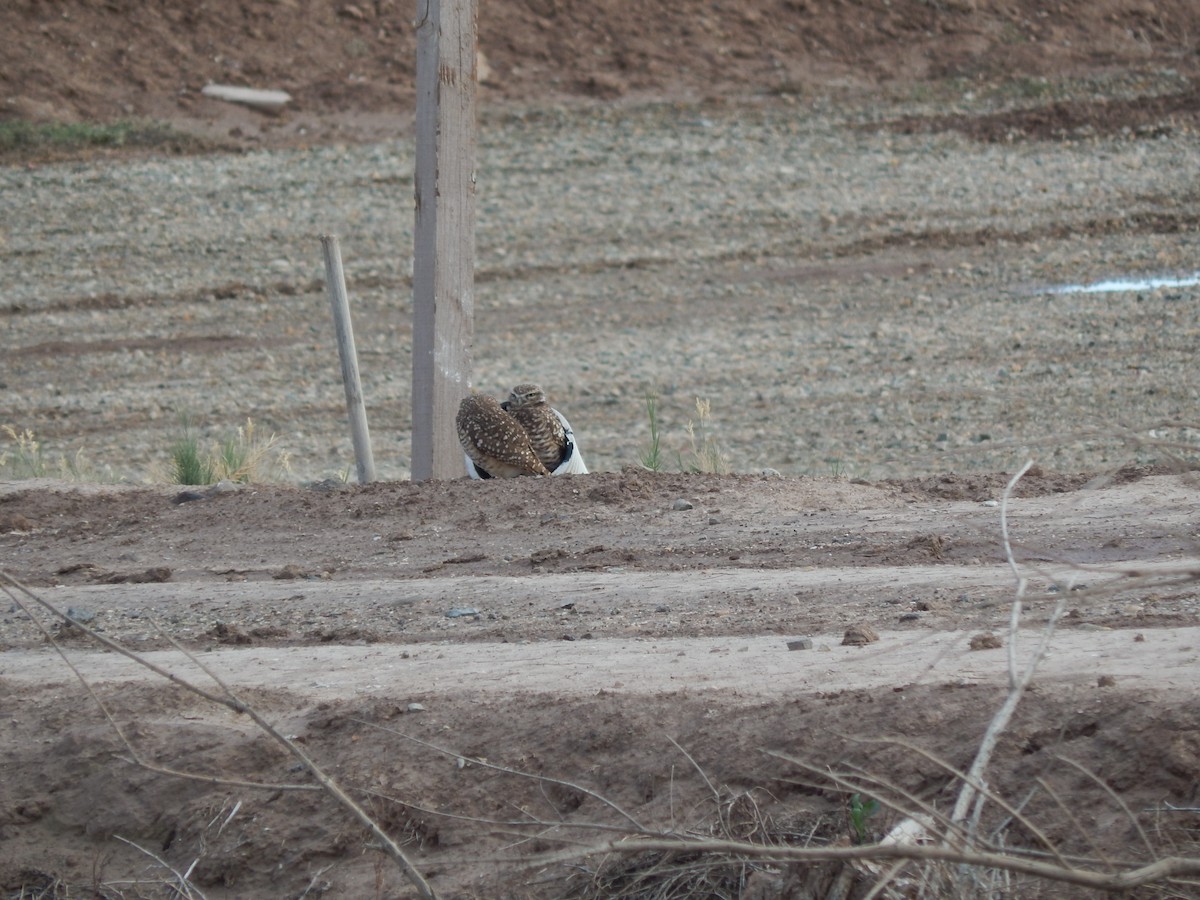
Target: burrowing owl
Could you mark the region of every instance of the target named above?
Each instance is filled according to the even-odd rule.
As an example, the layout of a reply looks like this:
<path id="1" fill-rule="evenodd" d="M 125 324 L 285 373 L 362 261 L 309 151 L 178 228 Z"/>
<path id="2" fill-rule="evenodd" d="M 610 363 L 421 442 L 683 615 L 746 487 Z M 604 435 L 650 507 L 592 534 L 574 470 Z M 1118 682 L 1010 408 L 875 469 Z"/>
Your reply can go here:
<path id="1" fill-rule="evenodd" d="M 459 439 L 464 451 L 476 467 L 491 477 L 512 477 L 522 475 L 551 475 L 535 453 L 528 434 L 515 418 L 503 409 L 500 403 L 490 396 L 473 394 L 462 400 L 456 418 L 456 423 Z"/>
<path id="2" fill-rule="evenodd" d="M 533 450 L 546 468 L 552 472 L 561 464 L 567 451 L 568 440 L 563 423 L 547 403 L 545 393 L 537 383 L 522 383 L 512 389 L 508 398 L 502 405 L 528 434 Z"/>

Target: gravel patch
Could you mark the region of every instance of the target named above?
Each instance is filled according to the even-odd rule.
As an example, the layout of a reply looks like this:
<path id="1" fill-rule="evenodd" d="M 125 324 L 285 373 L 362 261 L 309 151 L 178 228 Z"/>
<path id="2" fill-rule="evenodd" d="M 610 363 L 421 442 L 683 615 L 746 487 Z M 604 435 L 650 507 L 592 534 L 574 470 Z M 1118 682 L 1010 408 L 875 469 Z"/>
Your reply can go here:
<path id="1" fill-rule="evenodd" d="M 1158 440 L 1194 443 L 1200 373 L 1194 363 L 1200 287 L 1090 294 L 1053 294 L 1047 288 L 1132 274 L 1188 273 L 1200 268 L 1193 173 L 1200 168 L 1200 145 L 1189 131 L 1102 139 L 978 144 L 955 132 L 898 134 L 881 123 L 922 109 L 881 101 L 867 105 L 656 105 L 489 113 L 480 132 L 474 385 L 497 395 L 518 381 L 539 380 L 574 427 L 590 469 L 603 472 L 634 463 L 650 437 L 643 397 L 655 392 L 667 461 L 687 463 L 698 397 L 711 405 L 705 428 L 735 470 L 902 478 L 952 470 L 1014 469 L 1028 454 L 1055 471 L 1091 470 L 1164 458 Z M 80 453 L 96 476 L 140 480 L 162 476 L 184 413 L 207 441 L 230 433 L 249 418 L 291 456 L 289 478 L 308 482 L 354 471 L 318 237 L 333 232 L 341 242 L 380 477 L 408 478 L 413 147 L 408 138 L 387 143 L 194 158 L 63 164 L 0 170 L 0 312 L 6 337 L 3 422 L 34 431 L 48 460 Z M 982 113 L 992 107 L 967 96 L 954 108 Z"/>

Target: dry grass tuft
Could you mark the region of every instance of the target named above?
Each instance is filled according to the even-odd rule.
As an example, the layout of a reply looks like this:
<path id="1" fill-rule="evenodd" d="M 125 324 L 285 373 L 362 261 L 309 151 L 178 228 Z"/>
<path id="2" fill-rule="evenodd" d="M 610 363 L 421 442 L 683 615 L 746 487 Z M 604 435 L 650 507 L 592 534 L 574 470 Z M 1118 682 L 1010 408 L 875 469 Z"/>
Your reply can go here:
<path id="1" fill-rule="evenodd" d="M 16 479 L 45 478 L 56 478 L 67 481 L 109 482 L 113 480 L 111 472 L 103 473 L 96 470 L 87 459 L 82 450 L 76 451 L 73 455 L 59 454 L 53 457 L 46 453 L 41 443 L 30 428 L 19 430 L 11 424 L 0 425 L 0 431 L 7 439 L 7 446 L 0 450 L 0 474 Z"/>
<path id="2" fill-rule="evenodd" d="M 166 479 L 172 483 L 184 485 L 205 485 L 224 480 L 240 483 L 262 483 L 283 477 L 290 473 L 290 455 L 286 452 L 278 449 L 278 438 L 274 433 L 264 437 L 258 431 L 252 419 L 247 418 L 245 425 L 237 428 L 235 433 L 205 448 L 193 432 L 190 421 L 186 417 L 181 420 L 183 432 L 171 449 L 171 465 Z"/>
<path id="3" fill-rule="evenodd" d="M 695 401 L 696 418 L 688 421 L 685 427 L 686 445 L 675 451 L 676 464 L 679 472 L 724 474 L 730 472 L 730 465 L 725 453 L 714 433 L 711 421 L 711 405 L 708 400 L 697 397 Z M 639 454 L 639 461 L 643 468 L 653 471 L 663 471 L 664 465 L 657 393 L 647 392 L 644 399 L 649 426 L 649 444 Z"/>

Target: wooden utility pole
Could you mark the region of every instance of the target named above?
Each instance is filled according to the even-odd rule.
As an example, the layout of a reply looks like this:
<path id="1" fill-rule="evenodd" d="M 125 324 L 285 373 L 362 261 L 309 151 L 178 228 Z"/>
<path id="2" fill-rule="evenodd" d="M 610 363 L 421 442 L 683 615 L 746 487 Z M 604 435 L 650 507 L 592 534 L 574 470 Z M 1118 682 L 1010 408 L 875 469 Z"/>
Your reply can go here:
<path id="1" fill-rule="evenodd" d="M 459 402 L 469 392 L 473 334 L 475 237 L 476 20 L 477 0 L 418 0 L 417 97 L 416 132 L 412 418 L 412 480 L 459 478 L 464 474 L 463 456 L 453 422 Z"/>

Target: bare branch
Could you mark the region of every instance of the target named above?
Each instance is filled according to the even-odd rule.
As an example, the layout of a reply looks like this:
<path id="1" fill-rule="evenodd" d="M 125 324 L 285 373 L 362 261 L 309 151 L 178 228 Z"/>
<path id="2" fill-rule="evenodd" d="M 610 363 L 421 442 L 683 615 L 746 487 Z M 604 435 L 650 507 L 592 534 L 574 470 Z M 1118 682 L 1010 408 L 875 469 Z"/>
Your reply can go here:
<path id="1" fill-rule="evenodd" d="M 181 873 L 156 854 L 134 842 L 114 833 L 115 839 L 132 847 L 150 858 L 163 868 L 172 873 L 177 883 L 176 890 L 180 896 L 189 900 L 196 897 L 200 900 L 206 900 L 205 895 L 189 881 L 189 876 L 196 863 L 194 862 L 187 873 Z"/>
<path id="2" fill-rule="evenodd" d="M 982 739 L 974 760 L 963 781 L 963 785 L 951 815 L 952 821 L 959 823 L 964 821 L 975 799 L 980 796 L 977 786 L 984 783 L 984 774 L 1000 736 L 1006 728 L 1020 700 L 1045 652 L 1054 629 L 1065 608 L 1065 595 L 1061 597 L 1043 631 L 1041 639 L 1024 672 L 1018 673 L 1015 649 L 1023 598 L 1027 584 L 1013 556 L 1008 527 L 1007 506 L 1016 484 L 1032 465 L 1031 459 L 1011 479 L 1005 489 L 1001 503 L 1001 527 L 1007 559 L 1017 581 L 1016 595 L 1013 602 L 1008 645 L 1009 653 L 1010 687 L 1008 696 L 994 716 Z M 980 807 L 976 806 L 968 831 L 972 842 L 977 832 Z"/>
<path id="3" fill-rule="evenodd" d="M 881 894 L 911 861 L 902 859 L 897 861 L 877 880 L 863 900 L 873 900 Z"/>
<path id="4" fill-rule="evenodd" d="M 147 761 L 132 751 L 129 757 L 122 757 L 125 761 L 154 773 L 194 781 L 208 785 L 258 790 L 292 792 L 320 792 L 324 790 L 320 785 L 311 785 L 287 783 L 253 782 L 221 776 L 186 771 L 157 765 Z"/>
<path id="5" fill-rule="evenodd" d="M 398 798 L 374 789 L 364 788 L 361 793 L 394 803 L 406 809 L 433 816 L 485 825 L 496 826 L 503 829 L 516 829 L 526 827 L 576 829 L 586 831 L 595 831 L 610 832 L 626 835 L 630 834 L 630 829 L 619 826 L 593 822 L 573 822 L 544 820 L 531 815 L 523 820 L 504 820 L 454 813 L 433 809 Z M 564 838 L 547 838 L 566 843 L 571 842 Z M 662 834 L 659 832 L 643 832 L 647 834 Z M 514 830 L 512 834 L 521 834 Z"/>
<path id="6" fill-rule="evenodd" d="M 790 763 L 829 780 L 841 790 L 848 793 L 859 792 L 869 792 L 873 798 L 901 816 L 908 816 L 912 814 L 912 807 L 940 822 L 949 830 L 957 827 L 932 806 L 900 788 L 861 770 L 854 773 L 854 778 L 862 778 L 866 783 L 858 783 L 848 774 L 838 772 L 828 768 L 821 768 L 807 763 L 800 759 L 774 751 L 764 751 L 768 755 Z M 874 787 L 886 787 L 912 806 L 906 808 L 894 800 L 875 791 Z M 812 785 L 825 790 L 826 785 Z M 784 779 L 795 783 L 795 779 Z"/>
<path id="7" fill-rule="evenodd" d="M 9 587 L 13 588 L 60 620 L 77 628 L 92 640 L 148 669 L 168 681 L 218 705 L 227 707 L 241 714 L 246 710 L 237 707 L 227 698 L 216 695 L 197 686 L 151 662 L 114 640 L 92 629 L 82 622 L 63 612 L 7 573 L 0 570 L 0 580 L 7 584 L 0 587 L 32 619 L 34 618 L 27 607 Z M 65 656 L 59 648 L 59 654 Z"/>
<path id="8" fill-rule="evenodd" d="M 979 793 L 995 803 L 1008 814 L 1010 818 L 1017 821 L 1041 843 L 1060 865 L 1067 866 L 1067 861 L 1050 839 L 1037 825 L 1002 797 L 992 792 L 986 784 L 979 783 L 974 786 Z M 902 747 L 925 758 L 941 768 L 957 780 L 965 783 L 969 776 L 937 755 L 901 738 L 864 738 L 854 738 L 863 743 L 886 743 Z M 922 804 L 922 811 L 935 816 L 938 820 L 962 833 L 960 823 L 956 823 L 928 807 Z"/>
<path id="9" fill-rule="evenodd" d="M 1091 836 L 1090 830 L 1083 825 L 1074 813 L 1069 804 L 1065 803 L 1049 783 L 1042 776 L 1038 776 L 1034 779 L 1044 792 L 1051 798 L 1061 811 L 1070 821 L 1078 833 L 1082 835 L 1096 854 L 1100 856 L 1106 868 L 1110 871 L 1116 870 L 1113 862 L 1105 856 L 1102 849 L 1098 847 L 1095 841 Z M 1156 853 L 1151 856 L 1156 857 Z"/>
<path id="10" fill-rule="evenodd" d="M 687 760 L 699 775 L 712 794 L 719 814 L 720 812 L 721 800 L 720 793 L 708 777 L 704 771 L 686 749 L 685 749 L 671 736 L 667 735 L 666 737 L 672 744 Z"/>

